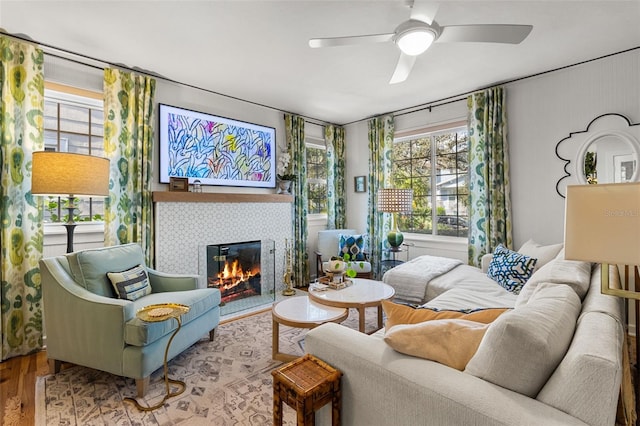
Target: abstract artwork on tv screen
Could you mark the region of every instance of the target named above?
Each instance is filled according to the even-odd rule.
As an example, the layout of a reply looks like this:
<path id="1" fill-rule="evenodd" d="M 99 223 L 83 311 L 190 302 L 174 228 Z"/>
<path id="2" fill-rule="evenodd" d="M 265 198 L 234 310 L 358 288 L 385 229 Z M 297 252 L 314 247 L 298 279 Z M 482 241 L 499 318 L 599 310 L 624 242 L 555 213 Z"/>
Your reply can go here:
<path id="1" fill-rule="evenodd" d="M 159 104 L 160 126 L 160 183 L 168 183 L 170 177 L 188 177 L 190 183 L 197 179 L 204 185 L 240 186 L 274 188 L 276 180 L 275 165 L 275 129 L 162 104 Z"/>

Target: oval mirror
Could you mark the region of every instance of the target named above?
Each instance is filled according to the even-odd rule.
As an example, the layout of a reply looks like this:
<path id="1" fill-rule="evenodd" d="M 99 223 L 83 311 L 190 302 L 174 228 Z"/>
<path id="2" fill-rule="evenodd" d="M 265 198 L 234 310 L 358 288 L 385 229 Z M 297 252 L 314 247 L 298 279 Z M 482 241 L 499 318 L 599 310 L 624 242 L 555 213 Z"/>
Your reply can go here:
<path id="1" fill-rule="evenodd" d="M 638 180 L 638 169 L 637 165 L 640 149 L 636 141 L 623 133 L 613 132 L 596 135 L 585 144 L 578 157 L 578 163 L 582 166 L 578 178 L 579 182 L 585 184 L 633 182 Z"/>

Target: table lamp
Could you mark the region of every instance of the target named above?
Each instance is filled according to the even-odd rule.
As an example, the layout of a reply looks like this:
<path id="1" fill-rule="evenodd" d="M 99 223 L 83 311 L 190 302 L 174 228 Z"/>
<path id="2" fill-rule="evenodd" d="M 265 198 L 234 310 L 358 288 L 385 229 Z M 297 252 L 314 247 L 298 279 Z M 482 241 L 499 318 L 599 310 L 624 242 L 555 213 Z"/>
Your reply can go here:
<path id="1" fill-rule="evenodd" d="M 393 249 L 397 249 L 403 242 L 403 236 L 398 227 L 395 218 L 395 213 L 412 212 L 412 207 L 413 189 L 385 188 L 378 191 L 378 211 L 392 214 L 392 226 L 387 238 L 388 242 Z"/>
<path id="2" fill-rule="evenodd" d="M 75 226 L 74 217 L 74 198 L 78 196 L 105 197 L 109 195 L 109 160 L 105 158 L 64 152 L 47 151 L 33 152 L 32 165 L 32 186 L 31 191 L 33 195 L 65 196 L 69 197 L 68 210 L 68 220 L 64 225 L 67 230 L 67 253 L 73 252 L 73 235 Z"/>
<path id="3" fill-rule="evenodd" d="M 625 298 L 640 299 L 640 293 L 633 291 L 609 287 L 609 265 L 640 265 L 640 182 L 630 183 L 586 185 L 573 185 L 567 187 L 565 219 L 565 259 L 587 261 L 602 264 L 601 277 L 601 293 Z"/>

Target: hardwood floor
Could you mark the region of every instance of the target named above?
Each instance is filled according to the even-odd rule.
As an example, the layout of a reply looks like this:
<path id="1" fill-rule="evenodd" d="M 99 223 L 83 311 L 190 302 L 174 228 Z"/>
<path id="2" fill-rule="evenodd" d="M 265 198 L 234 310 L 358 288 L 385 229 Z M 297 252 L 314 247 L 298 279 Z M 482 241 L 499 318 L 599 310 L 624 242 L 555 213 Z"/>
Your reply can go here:
<path id="1" fill-rule="evenodd" d="M 48 364 L 45 350 L 31 355 L 16 357 L 0 363 L 0 409 L 0 424 L 7 426 L 21 425 L 35 425 L 35 387 L 36 377 L 48 374 Z"/>
<path id="2" fill-rule="evenodd" d="M 36 377 L 47 375 L 49 370 L 45 350 L 31 355 L 16 357 L 0 363 L 0 420 L 0 425 L 7 426 L 35 425 L 35 387 Z M 635 359 L 635 339 L 630 336 L 630 361 L 633 366 Z M 71 365 L 63 365 L 63 368 L 67 368 Z M 622 423 L 616 423 L 617 426 Z"/>

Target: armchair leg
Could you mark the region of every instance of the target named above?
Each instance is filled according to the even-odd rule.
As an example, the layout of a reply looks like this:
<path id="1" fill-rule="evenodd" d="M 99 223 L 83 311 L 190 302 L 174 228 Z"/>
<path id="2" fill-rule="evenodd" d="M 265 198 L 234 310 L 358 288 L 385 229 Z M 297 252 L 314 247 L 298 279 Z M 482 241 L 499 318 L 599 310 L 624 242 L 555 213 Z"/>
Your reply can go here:
<path id="1" fill-rule="evenodd" d="M 143 398 L 146 393 L 148 389 L 150 380 L 150 376 L 148 376 L 141 379 L 135 379 L 136 383 L 137 394 L 138 398 Z"/>
<path id="2" fill-rule="evenodd" d="M 59 373 L 61 369 L 62 361 L 53 359 L 48 359 L 49 371 L 50 374 L 55 374 Z"/>
<path id="3" fill-rule="evenodd" d="M 212 328 L 214 329 L 210 330 L 209 335 L 209 339 L 210 341 L 214 341 L 216 328 Z"/>

